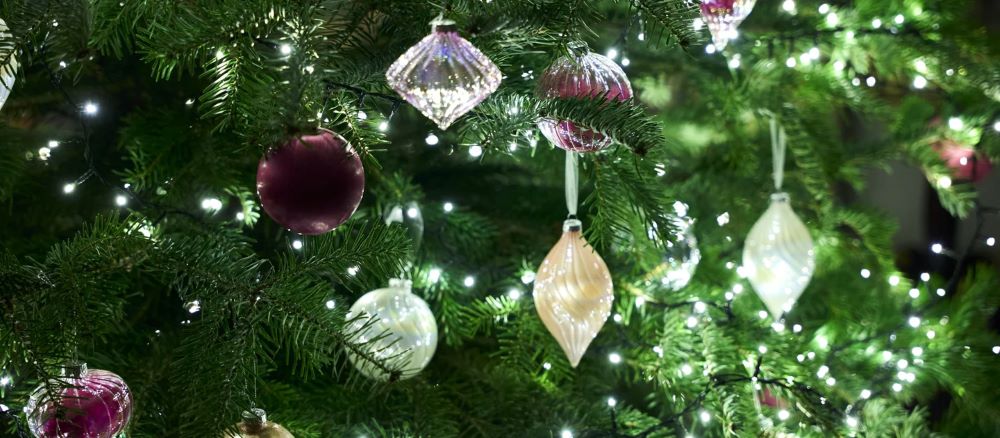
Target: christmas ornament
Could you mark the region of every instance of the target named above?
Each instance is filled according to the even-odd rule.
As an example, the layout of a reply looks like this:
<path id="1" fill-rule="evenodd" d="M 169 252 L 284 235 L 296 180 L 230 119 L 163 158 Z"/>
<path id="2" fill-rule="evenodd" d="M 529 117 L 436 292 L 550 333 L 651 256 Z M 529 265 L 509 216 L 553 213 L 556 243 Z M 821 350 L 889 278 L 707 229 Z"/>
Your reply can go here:
<path id="1" fill-rule="evenodd" d="M 346 317 L 352 321 L 346 328 L 346 332 L 362 343 L 368 354 L 380 360 L 391 370 L 400 370 L 402 379 L 410 378 L 422 370 L 430 361 L 436 349 L 438 332 L 434 316 L 425 301 L 411 292 L 411 282 L 407 280 L 392 279 L 388 288 L 378 289 L 365 294 L 353 304 Z M 368 377 L 379 380 L 388 380 L 391 375 L 377 365 L 350 352 L 347 356 L 357 369 Z"/>
<path id="2" fill-rule="evenodd" d="M 715 47 L 720 51 L 725 48 L 729 41 L 737 37 L 737 28 L 751 12 L 756 0 L 701 0 L 701 14 L 711 33 Z"/>
<path id="3" fill-rule="evenodd" d="M 543 323 L 565 352 L 572 366 L 576 367 L 589 345 L 596 336 L 610 314 L 614 297 L 611 275 L 603 260 L 581 235 L 582 223 L 574 218 L 564 221 L 562 237 L 550 251 L 538 269 L 533 293 L 536 308 Z"/>
<path id="4" fill-rule="evenodd" d="M 230 432 L 223 435 L 223 438 L 295 438 L 289 431 L 279 424 L 267 420 L 266 413 L 263 409 L 256 408 L 244 413 L 242 421 L 236 425 L 237 433 Z"/>
<path id="5" fill-rule="evenodd" d="M 743 267 L 749 281 L 772 315 L 777 318 L 784 312 L 789 311 L 808 284 L 815 268 L 814 245 L 808 230 L 791 209 L 788 195 L 784 193 L 776 193 L 771 196 L 771 204 L 765 213 L 753 226 L 745 242 L 743 254 Z"/>
<path id="6" fill-rule="evenodd" d="M 421 242 L 424 229 L 424 224 L 422 214 L 418 204 L 415 202 L 408 202 L 408 203 L 395 205 L 386 210 L 384 214 L 384 220 L 388 226 L 395 223 L 400 224 L 406 229 L 415 250 L 419 248 Z"/>
<path id="7" fill-rule="evenodd" d="M 0 46 L 0 110 L 3 107 L 11 92 L 16 78 L 15 73 L 18 67 L 18 64 L 14 55 L 12 46 Z M 5 39 L 9 40 L 11 35 L 7 26 L 4 20 L 0 19 L 0 40 Z"/>
<path id="8" fill-rule="evenodd" d="M 691 280 L 700 261 L 700 252 L 697 245 L 697 240 L 693 232 L 694 219 L 687 216 L 687 205 L 675 201 L 674 208 L 676 216 L 672 217 L 671 221 L 675 227 L 674 241 L 666 242 L 666 249 L 663 260 L 663 266 L 664 270 L 661 282 L 667 289 L 675 291 L 684 288 Z"/>
<path id="9" fill-rule="evenodd" d="M 111 438 L 122 432 L 128 424 L 132 411 L 132 396 L 129 388 L 119 376 L 111 372 L 97 369 L 90 369 L 85 364 L 64 368 L 64 376 L 40 386 L 30 395 L 26 408 L 29 428 L 35 437 L 44 438 Z"/>
<path id="10" fill-rule="evenodd" d="M 432 120 L 442 129 L 446 129 L 456 120 L 484 100 L 499 87 L 502 76 L 498 67 L 488 58 L 468 41 L 459 36 L 455 22 L 438 18 L 432 22 L 432 33 L 409 49 L 392 64 L 386 73 L 388 84 L 407 101 Z"/>
<path id="11" fill-rule="evenodd" d="M 976 153 L 975 149 L 961 144 L 948 138 L 935 143 L 933 147 L 951 170 L 954 177 L 961 180 L 970 181 L 977 183 L 986 178 L 992 170 L 992 165 L 988 158 L 984 154 Z"/>
<path id="12" fill-rule="evenodd" d="M 282 146 L 270 152 L 260 161 L 257 174 L 257 191 L 264 209 L 272 219 L 295 232 L 308 235 L 323 234 L 335 228 L 350 218 L 357 208 L 364 192 L 365 180 L 364 172 L 360 158 L 355 150 L 343 137 L 328 131 L 319 134 L 295 137 Z"/>
<path id="13" fill-rule="evenodd" d="M 614 100 L 624 101 L 630 99 L 633 94 L 629 80 L 621 68 L 609 58 L 591 52 L 584 42 L 573 42 L 568 46 L 572 56 L 564 56 L 556 60 L 542 75 L 536 93 L 540 98 L 557 99 L 586 98 L 601 97 L 609 101 Z M 591 128 L 582 127 L 569 120 L 559 120 L 545 117 L 539 120 L 537 124 L 541 132 L 553 145 L 569 151 L 580 152 L 594 152 L 607 148 L 612 143 L 611 139 L 602 133 Z"/>

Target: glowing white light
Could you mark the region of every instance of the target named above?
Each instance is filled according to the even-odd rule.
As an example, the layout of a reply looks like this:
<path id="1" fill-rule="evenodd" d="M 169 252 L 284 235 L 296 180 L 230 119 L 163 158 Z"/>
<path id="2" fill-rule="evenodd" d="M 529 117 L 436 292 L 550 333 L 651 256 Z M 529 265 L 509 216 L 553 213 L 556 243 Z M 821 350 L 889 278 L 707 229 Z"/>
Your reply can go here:
<path id="1" fill-rule="evenodd" d="M 932 252 L 938 254 L 942 253 L 943 249 L 943 248 L 942 244 L 938 243 L 934 243 L 931 247 Z"/>
<path id="2" fill-rule="evenodd" d="M 893 391 L 896 392 L 901 392 L 903 388 L 901 384 L 899 383 L 894 383 L 892 386 Z"/>
<path id="3" fill-rule="evenodd" d="M 946 189 L 951 187 L 952 185 L 952 181 L 950 177 L 946 176 L 942 176 L 937 179 L 937 183 L 939 187 Z"/>
<path id="4" fill-rule="evenodd" d="M 737 57 L 732 57 L 728 62 L 728 67 L 732 69 L 736 69 L 740 67 L 741 63 L 741 59 Z"/>
<path id="5" fill-rule="evenodd" d="M 744 288 L 742 284 L 734 284 L 732 288 L 734 293 L 739 294 L 743 291 Z"/>
<path id="6" fill-rule="evenodd" d="M 640 41 L 644 41 L 645 39 L 645 33 L 643 32 L 641 32 L 637 34 L 637 39 Z"/>
<path id="7" fill-rule="evenodd" d="M 86 102 L 84 105 L 83 112 L 88 115 L 95 115 L 98 113 L 99 109 L 98 105 L 92 102 Z"/>
<path id="8" fill-rule="evenodd" d="M 439 143 L 439 138 L 433 133 L 431 133 L 426 136 L 425 141 L 426 144 L 431 146 L 436 145 Z"/>
<path id="9" fill-rule="evenodd" d="M 998 132 L 1000 132 L 1000 121 L 998 121 L 993 124 L 993 129 Z"/>
<path id="10" fill-rule="evenodd" d="M 609 48 L 606 54 L 607 58 L 613 59 L 617 58 L 617 57 L 619 53 L 617 49 L 613 47 Z"/>
<path id="11" fill-rule="evenodd" d="M 681 370 L 682 374 L 686 376 L 687 375 L 689 375 L 693 373 L 693 368 L 688 364 L 686 363 L 682 365 Z"/>
<path id="12" fill-rule="evenodd" d="M 762 310 L 758 312 L 760 319 L 766 319 L 768 316 L 768 312 L 763 310 Z"/>
<path id="13" fill-rule="evenodd" d="M 920 75 L 918 75 L 914 78 L 913 83 L 913 87 L 917 89 L 923 89 L 927 86 L 928 82 L 926 78 Z"/>
<path id="14" fill-rule="evenodd" d="M 536 276 L 535 272 L 531 271 L 526 271 L 521 275 L 520 279 L 523 284 L 529 284 L 533 282 Z"/>
<path id="15" fill-rule="evenodd" d="M 616 312 L 613 316 L 613 321 L 617 323 L 621 323 L 623 321 L 623 317 L 621 314 L 617 313 Z"/>
<path id="16" fill-rule="evenodd" d="M 381 132 L 385 132 L 389 129 L 389 125 L 388 121 L 382 120 L 378 125 L 377 129 Z"/>
<path id="17" fill-rule="evenodd" d="M 419 214 L 419 210 L 415 207 L 409 207 L 406 211 L 406 213 L 407 217 L 412 218 L 416 218 Z"/>
<path id="18" fill-rule="evenodd" d="M 845 421 L 848 427 L 852 428 L 856 428 L 857 427 L 859 423 L 857 418 L 852 416 L 848 416 Z"/>
<path id="19" fill-rule="evenodd" d="M 771 326 L 774 331 L 779 333 L 784 331 L 785 330 L 785 326 L 783 323 L 779 322 L 774 322 Z"/>
<path id="20" fill-rule="evenodd" d="M 699 414 L 699 417 L 702 423 L 706 423 L 710 422 L 711 418 L 711 416 L 708 411 L 702 410 L 701 410 Z"/>
<path id="21" fill-rule="evenodd" d="M 68 183 L 63 186 L 63 191 L 65 194 L 69 194 L 75 191 L 76 185 L 73 183 Z"/>
<path id="22" fill-rule="evenodd" d="M 860 86 L 861 82 L 859 78 L 856 77 L 851 80 L 852 85 L 856 87 L 859 86 Z"/>
<path id="23" fill-rule="evenodd" d="M 0 386 L 6 386 L 10 384 L 11 380 L 12 379 L 8 376 L 2 376 L 4 377 L 0 377 Z"/>
<path id="24" fill-rule="evenodd" d="M 825 381 L 825 383 L 829 386 L 834 386 L 836 383 L 836 379 L 832 377 L 828 377 Z"/>
<path id="25" fill-rule="evenodd" d="M 566 429 L 563 429 L 561 432 L 560 437 L 563 438 L 573 438 L 573 436 L 572 432 Z"/>
<path id="26" fill-rule="evenodd" d="M 928 339 L 934 339 L 936 335 L 936 332 L 932 330 L 928 330 L 927 335 Z"/>
<path id="27" fill-rule="evenodd" d="M 996 242 L 996 238 L 992 237 L 988 237 L 985 241 L 985 244 L 990 247 L 995 246 Z"/>
<path id="28" fill-rule="evenodd" d="M 704 302 L 698 301 L 694 303 L 694 311 L 698 313 L 703 313 L 707 310 L 707 306 Z"/>
<path id="29" fill-rule="evenodd" d="M 120 207 L 127 205 L 128 200 L 125 196 L 121 195 L 117 195 L 115 198 L 115 204 Z"/>
<path id="30" fill-rule="evenodd" d="M 881 19 L 877 18 L 876 18 L 872 20 L 871 24 L 873 28 L 880 28 L 882 25 L 883 24 Z"/>
<path id="31" fill-rule="evenodd" d="M 360 267 L 358 266 L 352 266 L 347 269 L 347 273 L 351 276 L 356 276 L 360 269 Z"/>
<path id="32" fill-rule="evenodd" d="M 329 301 L 328 299 L 325 303 L 326 308 L 331 310 L 335 308 L 336 305 L 335 300 L 331 299 Z"/>
<path id="33" fill-rule="evenodd" d="M 926 272 L 924 272 L 920 274 L 920 279 L 925 282 L 929 281 L 930 279 L 930 274 Z"/>
<path id="34" fill-rule="evenodd" d="M 792 331 L 795 333 L 800 333 L 803 329 L 803 327 L 799 324 L 794 324 L 792 328 Z"/>
<path id="35" fill-rule="evenodd" d="M 47 144 L 49 148 L 57 148 L 60 144 L 58 141 L 54 140 L 50 140 Z"/>
<path id="36" fill-rule="evenodd" d="M 285 55 L 289 55 L 292 51 L 292 47 L 288 44 L 283 44 L 280 46 L 280 50 L 281 54 Z"/>
<path id="37" fill-rule="evenodd" d="M 724 226 L 729 223 L 730 219 L 730 216 L 728 212 L 721 213 L 723 214 L 718 215 L 716 219 L 717 223 L 720 227 Z"/>
<path id="38" fill-rule="evenodd" d="M 552 367 L 551 363 L 547 362 L 543 363 L 543 368 L 546 370 L 550 370 Z"/>
<path id="39" fill-rule="evenodd" d="M 909 362 L 905 359 L 900 359 L 897 363 L 897 368 L 900 369 L 905 369 L 909 366 Z"/>
<path id="40" fill-rule="evenodd" d="M 443 204 L 443 208 L 444 212 L 449 213 L 453 211 L 455 207 L 453 203 L 451 202 L 446 202 Z"/>
<path id="41" fill-rule="evenodd" d="M 839 16 L 834 12 L 832 12 L 827 15 L 825 20 L 826 20 L 827 25 L 831 27 L 836 27 L 839 23 Z"/>
<path id="42" fill-rule="evenodd" d="M 697 318 L 693 316 L 689 316 L 686 320 L 686 326 L 689 328 L 693 328 L 697 326 L 698 324 L 698 320 Z"/>
<path id="43" fill-rule="evenodd" d="M 877 79 L 873 76 L 869 76 L 866 80 L 866 85 L 869 87 L 874 87 L 877 83 Z"/>
<path id="44" fill-rule="evenodd" d="M 954 75 L 955 71 L 955 70 L 950 68 L 945 71 L 945 72 L 948 77 L 949 75 L 949 77 Z"/>
<path id="45" fill-rule="evenodd" d="M 245 214 L 242 212 L 237 212 L 236 215 L 236 220 L 239 221 L 244 221 L 245 219 Z"/>
<path id="46" fill-rule="evenodd" d="M 943 297 L 947 294 L 946 293 L 945 289 L 941 288 L 937 288 L 939 289 L 936 289 L 936 295 Z"/>
<path id="47" fill-rule="evenodd" d="M 809 57 L 813 60 L 818 60 L 821 55 L 820 48 L 813 46 L 808 52 Z"/>
<path id="48" fill-rule="evenodd" d="M 727 301 L 731 301 L 735 298 L 735 294 L 733 292 L 729 291 L 727 291 L 724 295 L 724 296 Z"/>
<path id="49" fill-rule="evenodd" d="M 717 47 L 713 44 L 709 43 L 711 44 L 706 45 L 705 50 L 706 54 L 713 54 L 717 52 Z"/>
<path id="50" fill-rule="evenodd" d="M 821 14 L 827 14 L 830 10 L 830 5 L 826 3 L 824 3 L 819 6 L 818 11 Z"/>
<path id="51" fill-rule="evenodd" d="M 866 279 L 871 277 L 871 272 L 869 269 L 865 268 L 860 271 L 860 273 L 861 277 Z"/>
<path id="52" fill-rule="evenodd" d="M 653 352 L 657 354 L 658 356 L 662 358 L 664 353 L 664 351 L 661 347 L 657 345 L 652 348 Z"/>
<path id="53" fill-rule="evenodd" d="M 619 364 L 622 362 L 622 358 L 620 354 L 616 353 L 609 353 L 608 358 L 609 362 L 613 364 Z"/>
<path id="54" fill-rule="evenodd" d="M 805 355 L 801 354 L 798 354 L 796 357 L 797 361 L 800 362 L 804 362 L 805 359 Z"/>
<path id="55" fill-rule="evenodd" d="M 617 405 L 617 400 L 613 397 L 609 397 L 607 400 L 607 404 L 608 406 L 613 408 L 614 407 Z"/>
<path id="56" fill-rule="evenodd" d="M 898 286 L 900 283 L 900 279 L 897 275 L 893 275 L 889 277 L 888 281 L 891 286 Z"/>
<path id="57" fill-rule="evenodd" d="M 783 409 L 779 411 L 777 415 L 779 420 L 784 421 L 790 418 L 790 413 L 786 410 Z"/>
<path id="58" fill-rule="evenodd" d="M 623 57 L 621 61 L 621 65 L 626 67 L 630 65 L 630 62 L 629 58 L 625 57 Z"/>
<path id="59" fill-rule="evenodd" d="M 964 124 L 963 120 L 957 117 L 951 117 L 948 121 L 948 125 L 950 129 L 955 130 L 960 130 L 964 128 Z"/>
<path id="60" fill-rule="evenodd" d="M 483 153 L 483 148 L 479 145 L 473 145 L 469 148 L 468 152 L 470 156 L 476 158 L 476 157 L 480 157 Z"/>
<path id="61" fill-rule="evenodd" d="M 829 341 L 826 337 L 821 335 L 822 336 L 817 336 L 816 341 L 817 339 L 817 344 L 821 347 L 819 348 L 826 349 L 829 345 Z"/>
<path id="62" fill-rule="evenodd" d="M 796 4 L 794 0 L 785 0 L 782 4 L 781 6 L 782 10 L 788 13 L 793 14 L 794 14 L 796 8 Z"/>
<path id="63" fill-rule="evenodd" d="M 919 326 L 921 322 L 920 318 L 915 316 L 911 316 L 908 320 L 908 324 L 912 327 L 915 328 Z"/>
<path id="64" fill-rule="evenodd" d="M 860 398 L 864 399 L 868 399 L 871 397 L 872 393 L 870 390 L 866 389 L 863 389 L 860 394 Z"/>
<path id="65" fill-rule="evenodd" d="M 636 308 L 641 307 L 645 304 L 646 300 L 644 297 L 640 296 L 636 298 L 635 303 Z"/>
<path id="66" fill-rule="evenodd" d="M 789 68 L 793 68 L 797 65 L 797 61 L 794 57 L 790 57 L 786 60 L 785 65 Z"/>
<path id="67" fill-rule="evenodd" d="M 924 351 L 923 348 L 919 347 L 913 347 L 911 350 L 911 354 L 918 357 L 923 355 Z"/>
<path id="68" fill-rule="evenodd" d="M 914 299 L 915 299 L 919 297 L 919 289 L 915 288 L 911 288 L 909 292 L 909 296 Z"/>
<path id="69" fill-rule="evenodd" d="M 194 300 L 187 304 L 187 309 L 190 314 L 194 314 L 199 312 L 201 309 L 199 300 Z"/>
<path id="70" fill-rule="evenodd" d="M 889 351 L 883 351 L 882 354 L 882 358 L 883 362 L 888 362 L 893 356 L 893 354 Z"/>
<path id="71" fill-rule="evenodd" d="M 470 288 L 474 286 L 475 284 L 475 278 L 472 276 L 466 276 L 463 280 L 463 285 Z"/>
<path id="72" fill-rule="evenodd" d="M 223 206 L 222 201 L 217 198 L 204 198 L 201 202 L 201 208 L 207 211 L 213 212 L 221 210 Z"/>
<path id="73" fill-rule="evenodd" d="M 894 17 L 894 22 L 897 24 L 903 24 L 905 20 L 905 17 L 901 14 L 899 14 Z"/>
<path id="74" fill-rule="evenodd" d="M 759 345 L 758 348 L 759 353 L 762 354 L 766 354 L 767 350 L 768 351 L 767 347 L 763 345 Z"/>
<path id="75" fill-rule="evenodd" d="M 817 371 L 817 376 L 818 378 L 822 378 L 826 376 L 829 371 L 829 367 L 825 365 L 822 365 Z"/>
<path id="76" fill-rule="evenodd" d="M 701 18 L 697 18 L 693 20 L 692 27 L 695 31 L 700 31 L 704 26 L 704 22 Z"/>
<path id="77" fill-rule="evenodd" d="M 1000 354 L 1000 346 L 996 346 L 992 347 L 992 352 L 995 354 Z"/>
<path id="78" fill-rule="evenodd" d="M 296 250 L 301 250 L 303 247 L 303 242 L 300 240 L 297 239 L 292 242 L 292 248 Z"/>

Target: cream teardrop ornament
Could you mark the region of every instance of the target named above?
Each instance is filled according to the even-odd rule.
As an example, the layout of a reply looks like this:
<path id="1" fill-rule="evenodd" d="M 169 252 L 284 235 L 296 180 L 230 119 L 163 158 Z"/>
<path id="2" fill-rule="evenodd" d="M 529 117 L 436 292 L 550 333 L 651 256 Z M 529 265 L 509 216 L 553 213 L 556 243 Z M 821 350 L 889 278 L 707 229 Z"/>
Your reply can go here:
<path id="1" fill-rule="evenodd" d="M 611 312 L 614 296 L 611 275 L 604 261 L 582 236 L 582 223 L 575 219 L 568 219 L 564 223 L 562 236 L 546 257 L 538 270 L 533 293 L 536 308 L 542 321 L 565 352 L 572 367 L 576 367 L 588 347 L 606 321 Z"/>
<path id="2" fill-rule="evenodd" d="M 768 209 L 753 226 L 744 244 L 743 259 L 743 268 L 753 288 L 775 318 L 791 309 L 808 284 L 815 269 L 814 245 L 808 230 L 789 205 L 789 196 L 785 193 L 776 193 L 771 196 L 771 203 Z"/>

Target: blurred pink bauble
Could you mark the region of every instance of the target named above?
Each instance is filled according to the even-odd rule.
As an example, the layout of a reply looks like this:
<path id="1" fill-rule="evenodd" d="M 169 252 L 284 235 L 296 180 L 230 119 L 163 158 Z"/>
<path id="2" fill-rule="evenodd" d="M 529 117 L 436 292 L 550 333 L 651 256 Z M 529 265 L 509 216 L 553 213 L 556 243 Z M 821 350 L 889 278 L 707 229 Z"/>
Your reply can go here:
<path id="1" fill-rule="evenodd" d="M 88 369 L 85 364 L 78 367 L 67 367 L 66 376 L 48 384 L 39 386 L 30 396 L 26 409 L 29 428 L 34 436 L 41 438 L 113 438 L 124 430 L 128 423 L 132 412 L 133 399 L 130 390 L 122 378 L 112 372 L 96 369 Z M 49 394 L 50 390 L 58 391 L 58 394 Z"/>
<path id="2" fill-rule="evenodd" d="M 720 51 L 725 48 L 729 41 L 736 38 L 738 27 L 751 12 L 756 0 L 701 0 L 701 14 L 713 38 L 716 49 Z"/>
<path id="3" fill-rule="evenodd" d="M 537 93 L 541 98 L 556 99 L 564 99 L 602 97 L 608 101 L 615 100 L 623 101 L 632 98 L 633 92 L 629 81 L 623 70 L 612 60 L 602 55 L 590 52 L 585 43 L 573 42 L 568 45 L 572 56 L 564 56 L 556 60 L 543 74 L 539 82 Z M 602 133 L 591 128 L 580 126 L 572 121 L 543 118 L 538 121 L 537 126 L 545 137 L 557 147 L 574 152 L 593 152 L 605 149 L 612 144 L 612 139 Z"/>
<path id="4" fill-rule="evenodd" d="M 934 143 L 934 148 L 952 171 L 954 177 L 961 180 L 970 181 L 977 183 L 986 178 L 992 170 L 992 165 L 987 157 L 982 154 L 976 154 L 974 149 L 960 144 L 952 140 L 947 139 Z"/>

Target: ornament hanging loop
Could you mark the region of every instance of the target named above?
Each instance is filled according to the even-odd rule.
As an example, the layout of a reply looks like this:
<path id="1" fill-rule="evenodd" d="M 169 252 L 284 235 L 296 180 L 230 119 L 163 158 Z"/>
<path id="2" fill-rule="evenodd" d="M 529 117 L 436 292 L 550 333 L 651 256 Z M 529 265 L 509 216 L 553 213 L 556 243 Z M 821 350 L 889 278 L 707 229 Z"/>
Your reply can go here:
<path id="1" fill-rule="evenodd" d="M 772 154 L 773 174 L 774 186 L 776 191 L 780 192 L 783 181 L 784 166 L 786 153 L 786 132 L 783 127 L 779 124 L 776 117 L 770 113 L 770 127 Z"/>
<path id="2" fill-rule="evenodd" d="M 565 186 L 566 204 L 568 212 L 568 217 L 575 218 L 577 214 L 578 206 L 578 186 L 579 182 L 578 159 L 577 154 L 573 152 L 567 151 L 565 165 Z"/>

